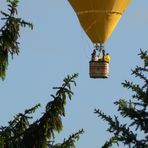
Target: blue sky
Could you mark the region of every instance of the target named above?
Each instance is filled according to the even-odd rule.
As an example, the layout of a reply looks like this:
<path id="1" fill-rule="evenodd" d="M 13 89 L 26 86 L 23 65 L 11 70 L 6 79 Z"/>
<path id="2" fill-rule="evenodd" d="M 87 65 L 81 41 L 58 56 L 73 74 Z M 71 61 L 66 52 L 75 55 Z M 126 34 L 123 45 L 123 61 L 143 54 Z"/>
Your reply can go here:
<path id="1" fill-rule="evenodd" d="M 26 28 L 21 30 L 20 46 L 21 50 L 19 56 L 15 56 L 13 60 L 10 59 L 5 82 L 0 80 L 0 97 L 1 101 L 0 106 L 0 125 L 6 125 L 9 120 L 18 112 L 22 112 L 27 108 L 31 107 L 37 103 L 41 103 L 42 107 L 36 115 L 36 117 L 40 116 L 47 102 L 51 99 L 50 94 L 55 93 L 52 89 L 53 86 L 59 86 L 62 82 L 63 78 L 68 74 L 79 73 L 79 77 L 77 80 L 77 87 L 73 89 L 74 93 L 73 100 L 68 102 L 66 108 L 66 118 L 63 119 L 64 126 L 64 130 L 57 136 L 57 140 L 60 141 L 82 128 L 84 128 L 85 132 L 77 143 L 77 148 L 96 148 L 101 146 L 110 135 L 106 130 L 107 124 L 99 119 L 93 112 L 95 108 L 100 108 L 106 113 L 111 115 L 118 114 L 117 109 L 113 104 L 114 101 L 121 98 L 130 98 L 131 92 L 123 88 L 120 83 L 126 80 L 133 80 L 130 74 L 130 70 L 141 63 L 137 55 L 139 52 L 140 48 L 147 50 L 148 22 L 148 0 L 134 0 L 127 10 L 110 38 L 106 43 L 106 50 L 111 54 L 110 77 L 106 80 L 94 80 L 89 78 L 88 71 L 88 64 L 93 47 L 93 45 L 83 31 L 73 10 L 67 0 L 50 0 L 38 1 L 34 0 L 30 1 L 22 0 L 19 6 L 19 16 L 20 16 L 34 24 L 34 30 L 32 31 Z M 0 9 L 5 8 L 5 0 L 1 0 L 1 4 Z"/>

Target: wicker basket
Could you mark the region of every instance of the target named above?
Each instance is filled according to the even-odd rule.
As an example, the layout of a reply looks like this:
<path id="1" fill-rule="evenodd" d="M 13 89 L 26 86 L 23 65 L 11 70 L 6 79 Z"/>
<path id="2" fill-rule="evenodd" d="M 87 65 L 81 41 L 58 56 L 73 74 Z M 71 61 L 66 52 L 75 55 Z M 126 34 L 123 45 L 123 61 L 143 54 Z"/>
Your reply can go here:
<path id="1" fill-rule="evenodd" d="M 108 78 L 109 74 L 109 63 L 102 61 L 90 61 L 89 64 L 89 72 L 90 78 Z"/>

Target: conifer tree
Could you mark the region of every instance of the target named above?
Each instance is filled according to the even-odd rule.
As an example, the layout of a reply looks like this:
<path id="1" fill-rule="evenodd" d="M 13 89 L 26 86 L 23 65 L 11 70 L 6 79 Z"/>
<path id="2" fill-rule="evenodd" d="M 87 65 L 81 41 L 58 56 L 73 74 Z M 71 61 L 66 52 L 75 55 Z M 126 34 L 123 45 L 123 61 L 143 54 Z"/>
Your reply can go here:
<path id="1" fill-rule="evenodd" d="M 95 109 L 95 112 L 98 116 L 109 124 L 109 128 L 106 130 L 111 133 L 112 133 L 112 137 L 108 140 L 105 143 L 102 147 L 102 148 L 106 148 L 110 147 L 115 144 L 117 144 L 119 148 L 120 147 L 121 147 L 120 143 L 121 144 L 130 148 L 148 148 L 148 51 L 144 51 L 140 50 L 140 54 L 139 55 L 142 61 L 143 61 L 143 65 L 142 66 L 138 66 L 133 70 L 132 71 L 132 75 L 134 75 L 139 81 L 140 79 L 139 84 L 135 84 L 134 82 L 126 81 L 121 85 L 126 88 L 132 90 L 133 94 L 131 98 L 127 101 L 126 99 L 121 99 L 113 103 L 118 107 L 118 110 L 122 118 L 124 118 L 129 119 L 129 123 L 122 124 L 119 120 L 119 116 L 114 116 L 114 118 L 111 118 L 113 117 L 107 115 L 99 109 Z"/>
<path id="2" fill-rule="evenodd" d="M 26 109 L 24 113 L 20 113 L 14 117 L 14 119 L 8 123 L 8 126 L 2 126 L 0 129 L 0 148 L 53 148 L 75 148 L 75 141 L 79 140 L 79 135 L 83 133 L 83 129 L 74 134 L 72 134 L 66 141 L 66 139 L 61 143 L 55 144 L 57 143 L 53 142 L 55 139 L 55 132 L 61 132 L 63 128 L 62 119 L 65 115 L 65 107 L 67 98 L 72 99 L 73 92 L 72 92 L 71 88 L 71 84 L 77 85 L 76 84 L 75 79 L 78 75 L 79 74 L 74 74 L 71 76 L 67 76 L 63 81 L 63 82 L 62 86 L 52 88 L 57 90 L 55 95 L 50 96 L 54 99 L 48 103 L 47 103 L 45 111 L 43 115 L 38 119 L 32 123 L 29 121 L 33 118 L 32 115 L 40 106 L 40 104 L 38 104 L 30 109 Z"/>
<path id="3" fill-rule="evenodd" d="M 15 116 L 14 119 L 8 122 L 8 126 L 0 126 L 0 148 L 75 148 L 75 143 L 79 138 L 80 134 L 84 133 L 83 129 L 74 134 L 70 135 L 68 139 L 64 139 L 63 142 L 59 143 L 54 142 L 55 140 L 55 132 L 61 132 L 63 128 L 62 119 L 65 115 L 65 107 L 67 98 L 72 99 L 73 93 L 71 89 L 71 84 L 76 85 L 75 78 L 77 78 L 78 74 L 74 74 L 70 76 L 68 75 L 63 81 L 62 86 L 58 87 L 54 87 L 53 89 L 57 90 L 55 95 L 50 96 L 54 99 L 47 104 L 45 110 L 41 117 L 32 123 L 33 113 L 40 107 L 40 103 L 31 108 L 24 111 L 24 113 L 20 113 Z M 21 18 L 17 18 L 17 9 L 19 0 L 6 0 L 8 3 L 8 13 L 4 12 L 5 11 L 0 11 L 0 17 L 4 24 L 2 27 L 0 25 L 0 79 L 5 80 L 6 72 L 8 65 L 9 56 L 18 55 L 20 51 L 19 46 L 18 38 L 20 37 L 20 27 L 25 27 L 27 26 L 33 29 L 33 25 L 30 23 L 25 21 Z"/>
<path id="4" fill-rule="evenodd" d="M 7 13 L 3 11 L 0 10 L 0 18 L 2 21 L 3 26 L 0 26 L 0 77 L 3 81 L 5 78 L 6 72 L 8 65 L 9 55 L 13 57 L 14 54 L 16 54 L 18 55 L 20 50 L 19 48 L 19 44 L 18 39 L 20 35 L 19 33 L 20 31 L 20 27 L 25 27 L 27 26 L 33 29 L 33 25 L 30 23 L 25 21 L 21 18 L 18 18 L 17 15 L 17 9 L 19 1 L 17 0 L 7 0 L 8 6 L 8 11 Z"/>

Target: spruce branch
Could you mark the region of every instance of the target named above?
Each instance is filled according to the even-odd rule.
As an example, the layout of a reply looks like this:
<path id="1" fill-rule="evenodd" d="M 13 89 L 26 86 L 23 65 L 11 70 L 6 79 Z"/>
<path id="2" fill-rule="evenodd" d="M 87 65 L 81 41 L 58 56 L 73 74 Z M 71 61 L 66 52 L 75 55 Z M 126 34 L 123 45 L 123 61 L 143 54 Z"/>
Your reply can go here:
<path id="1" fill-rule="evenodd" d="M 116 117 L 115 115 L 113 120 L 112 117 L 108 116 L 100 110 L 96 110 L 95 108 L 95 113 L 99 115 L 98 116 L 109 124 L 109 128 L 106 130 L 111 133 L 112 133 L 112 137 L 108 140 L 107 140 L 103 146 L 103 148 L 107 148 L 110 147 L 115 144 L 119 145 L 121 143 L 128 146 L 130 148 L 147 148 L 148 146 L 148 73 L 147 75 L 148 69 L 148 56 L 147 51 L 144 51 L 140 50 L 140 54 L 139 55 L 142 61 L 143 61 L 143 65 L 142 66 L 138 66 L 133 70 L 132 71 L 132 76 L 133 74 L 137 80 L 137 78 L 143 82 L 139 84 L 137 84 L 126 80 L 123 84 L 122 82 L 123 87 L 128 88 L 126 89 L 131 89 L 134 94 L 133 96 L 132 94 L 132 99 L 127 100 L 123 99 L 121 99 L 113 103 L 118 107 L 119 114 L 120 112 L 121 117 L 130 119 L 130 122 L 123 124 L 119 121 L 117 115 Z M 138 135 L 141 134 L 140 136 Z"/>
<path id="2" fill-rule="evenodd" d="M 62 116 L 65 116 L 65 110 L 66 100 L 67 98 L 71 99 L 73 93 L 72 93 L 70 85 L 72 84 L 76 85 L 75 78 L 79 77 L 78 76 L 78 74 L 74 74 L 70 76 L 68 75 L 63 81 L 62 87 L 55 87 L 53 88 L 57 90 L 56 95 L 52 95 L 54 99 L 54 100 L 47 103 L 45 112 L 42 117 L 33 123 L 30 127 L 24 134 L 23 143 L 28 143 L 27 141 L 29 140 L 31 146 L 31 143 L 37 146 L 39 142 L 36 142 L 32 139 L 39 139 L 36 141 L 42 141 L 42 145 L 44 143 L 46 143 L 47 139 L 54 139 L 54 132 L 59 132 L 61 131 L 63 127 L 62 120 Z M 32 133 L 34 133 L 33 137 L 32 134 Z"/>
<path id="3" fill-rule="evenodd" d="M 147 67 L 148 65 L 148 51 L 144 51 L 141 49 L 140 48 L 140 53 L 138 54 L 143 61 L 144 63 L 144 67 Z"/>
<path id="4" fill-rule="evenodd" d="M 3 144 L 6 143 L 6 148 L 8 147 L 8 148 L 12 145 L 16 144 L 23 138 L 23 134 L 25 131 L 25 130 L 29 128 L 29 120 L 32 119 L 32 116 L 29 115 L 32 115 L 40 106 L 40 104 L 38 104 L 33 107 L 29 109 L 25 110 L 25 112 L 24 113 L 20 113 L 15 116 L 14 119 L 8 122 L 9 125 L 4 127 L 5 126 L 0 127 L 0 136 L 3 140 Z"/>
<path id="5" fill-rule="evenodd" d="M 66 139 L 68 140 L 64 139 L 63 143 L 58 144 L 54 144 L 53 146 L 53 144 L 49 144 L 49 148 L 76 148 L 75 143 L 75 142 L 79 140 L 80 136 L 80 135 L 84 133 L 84 130 L 82 129 L 77 132 L 77 133 L 70 135 L 68 139 Z"/>
<path id="6" fill-rule="evenodd" d="M 114 121 L 110 116 L 107 116 L 102 112 L 98 109 L 97 111 L 95 108 L 95 113 L 99 115 L 97 116 L 100 117 L 107 122 L 108 122 L 109 126 L 110 127 L 106 130 L 109 131 L 111 133 L 113 133 L 113 137 L 108 141 L 105 143 L 103 147 L 106 148 L 114 144 L 120 145 L 119 144 L 119 142 L 121 142 L 125 145 L 128 145 L 132 143 L 136 143 L 138 146 L 140 142 L 141 146 L 142 145 L 144 144 L 138 140 L 137 139 L 137 135 L 133 133 L 127 125 L 128 124 L 120 124 L 120 123 L 117 116 L 114 117 Z"/>
<path id="7" fill-rule="evenodd" d="M 21 113 L 20 113 L 14 117 L 14 120 L 10 121 L 8 126 L 0 128 L 0 147 L 8 148 L 12 147 L 19 148 L 34 148 L 32 147 L 38 148 L 42 148 L 47 147 L 48 141 L 50 141 L 54 138 L 55 132 L 59 132 L 62 130 L 63 126 L 62 121 L 62 117 L 65 116 L 65 110 L 66 100 L 71 98 L 73 94 L 71 87 L 72 84 L 76 85 L 75 79 L 78 77 L 78 74 L 74 74 L 70 76 L 68 75 L 63 81 L 63 83 L 61 87 L 53 87 L 58 91 L 54 94 L 56 95 L 51 95 L 53 99 L 53 100 L 47 103 L 44 114 L 38 119 L 35 122 L 31 123 L 29 122 L 32 117 L 33 116 L 29 116 L 34 113 L 40 106 L 40 104 L 38 104 L 32 108 L 30 109 L 26 109 L 23 114 Z M 79 136 L 82 132 L 82 130 L 81 129 L 78 133 L 74 134 L 67 140 L 63 141 L 63 146 L 68 146 L 68 143 L 74 146 L 75 140 L 78 140 Z"/>
<path id="8" fill-rule="evenodd" d="M 115 144 L 118 145 L 118 138 L 115 136 L 111 137 L 109 140 L 108 139 L 102 147 L 103 148 L 109 148 L 113 145 Z"/>
<path id="9" fill-rule="evenodd" d="M 17 15 L 17 9 L 19 1 L 17 0 L 7 0 L 8 4 L 8 13 L 1 11 L 0 10 L 0 14 L 4 17 L 1 18 L 2 21 L 4 21 L 4 25 L 0 28 L 0 76 L 2 80 L 4 80 L 6 75 L 6 72 L 8 65 L 9 56 L 10 54 L 12 58 L 14 54 L 18 55 L 20 51 L 19 46 L 18 38 L 20 37 L 20 27 L 27 27 L 27 26 L 32 29 L 33 29 L 33 25 L 30 23 L 25 21 L 21 18 L 19 18 L 15 15 Z"/>

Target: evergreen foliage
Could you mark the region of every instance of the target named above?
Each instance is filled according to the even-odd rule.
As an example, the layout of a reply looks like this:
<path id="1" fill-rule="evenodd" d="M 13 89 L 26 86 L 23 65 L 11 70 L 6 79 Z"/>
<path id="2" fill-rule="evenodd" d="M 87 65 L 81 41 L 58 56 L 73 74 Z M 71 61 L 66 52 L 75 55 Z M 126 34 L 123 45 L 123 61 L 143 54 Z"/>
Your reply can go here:
<path id="1" fill-rule="evenodd" d="M 19 44 L 18 39 L 20 35 L 19 33 L 20 31 L 20 27 L 25 27 L 27 26 L 33 29 L 33 25 L 30 23 L 25 21 L 21 18 L 16 17 L 17 13 L 18 0 L 7 0 L 8 4 L 8 13 L 1 11 L 0 12 L 0 19 L 4 21 L 4 25 L 0 28 L 0 77 L 3 81 L 5 78 L 6 72 L 8 65 L 9 56 L 10 54 L 13 58 L 14 53 L 18 55 L 20 50 L 19 48 Z"/>
<path id="2" fill-rule="evenodd" d="M 126 81 L 122 83 L 123 87 L 124 87 L 131 90 L 134 94 L 132 95 L 132 99 L 129 100 L 121 99 L 113 103 L 118 107 L 119 114 L 120 113 L 122 118 L 128 118 L 130 121 L 129 125 L 128 123 L 122 124 L 119 120 L 117 116 L 114 117 L 114 119 L 110 116 L 109 116 L 104 113 L 99 109 L 95 109 L 95 112 L 98 116 L 109 124 L 109 128 L 106 130 L 111 133 L 112 133 L 112 137 L 102 146 L 102 148 L 106 148 L 110 147 L 115 144 L 117 144 L 120 148 L 120 144 L 127 146 L 130 148 L 148 148 L 148 53 L 147 51 L 143 51 L 141 50 L 139 55 L 141 59 L 143 62 L 143 66 L 138 66 L 133 70 L 132 71 L 132 76 L 133 74 L 136 78 L 141 80 L 140 84 L 135 84 L 134 82 Z"/>
<path id="3" fill-rule="evenodd" d="M 31 124 L 29 120 L 33 118 L 32 115 L 40 106 L 40 104 L 38 104 L 32 108 L 30 109 L 25 110 L 24 114 L 20 113 L 15 116 L 13 120 L 8 123 L 8 126 L 4 127 L 2 126 L 0 129 L 0 148 L 48 148 L 46 147 L 55 148 L 75 148 L 75 141 L 79 139 L 79 135 L 83 133 L 83 130 L 78 131 L 77 133 L 73 134 L 66 140 L 62 143 L 61 144 L 57 144 L 51 143 L 55 138 L 54 134 L 56 133 L 54 132 L 61 132 L 63 128 L 62 119 L 65 115 L 65 107 L 67 98 L 72 99 L 73 92 L 72 92 L 71 88 L 71 84 L 72 84 L 76 85 L 75 78 L 77 78 L 79 74 L 74 74 L 70 76 L 67 76 L 63 81 L 63 83 L 61 87 L 53 87 L 55 88 L 52 88 L 57 90 L 55 95 L 50 96 L 54 99 L 48 103 L 47 102 L 46 108 L 44 113 L 41 117 Z"/>

